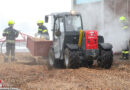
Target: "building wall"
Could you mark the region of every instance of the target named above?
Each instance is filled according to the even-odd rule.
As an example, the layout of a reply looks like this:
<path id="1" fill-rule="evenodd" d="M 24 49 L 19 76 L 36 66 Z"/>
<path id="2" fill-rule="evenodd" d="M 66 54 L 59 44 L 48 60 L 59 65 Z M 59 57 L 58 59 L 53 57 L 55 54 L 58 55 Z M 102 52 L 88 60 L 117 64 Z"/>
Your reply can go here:
<path id="1" fill-rule="evenodd" d="M 108 9 L 112 11 L 112 17 L 114 15 L 118 17 L 122 16 L 126 16 L 127 18 L 128 14 L 128 8 L 127 8 L 129 4 L 126 2 L 130 0 L 105 0 L 104 7 L 105 11 L 108 11 L 105 9 Z"/>
<path id="2" fill-rule="evenodd" d="M 114 20 L 118 22 L 119 22 L 119 18 L 122 16 L 124 16 L 128 18 L 128 22 L 130 19 L 130 0 L 105 0 L 104 7 L 104 17 L 105 19 L 104 20 L 105 26 L 103 27 L 108 28 L 107 25 L 109 23 L 113 21 Z M 109 18 L 111 19 L 108 19 Z"/>
<path id="3" fill-rule="evenodd" d="M 83 21 L 83 25 L 85 30 L 97 30 L 101 29 L 102 23 L 102 17 L 101 19 L 102 15 L 101 12 L 102 14 L 102 7 L 101 2 L 99 2 L 99 0 L 98 1 L 98 2 L 93 2 L 95 1 L 91 2 L 84 2 L 83 4 L 83 2 L 79 4 L 76 3 L 75 0 L 73 0 L 73 9 L 76 10 L 76 11 L 81 13 Z"/>
<path id="4" fill-rule="evenodd" d="M 81 1 L 83 2 L 78 2 L 78 3 L 77 5 L 76 0 L 72 0 L 73 2 L 73 9 L 81 13 L 83 18 L 84 28 L 85 29 L 97 29 L 97 30 L 101 29 L 105 27 L 107 28 L 105 24 L 107 24 L 111 22 L 112 20 L 116 20 L 118 21 L 120 16 L 124 16 L 128 17 L 129 20 L 127 21 L 130 21 L 130 0 L 104 0 L 104 3 L 103 0 L 98 1 L 94 0 L 79 0 L 77 1 Z M 90 2 L 85 2 L 87 1 L 92 1 Z"/>
<path id="5" fill-rule="evenodd" d="M 79 4 L 90 3 L 101 1 L 102 0 L 75 0 L 75 4 Z"/>

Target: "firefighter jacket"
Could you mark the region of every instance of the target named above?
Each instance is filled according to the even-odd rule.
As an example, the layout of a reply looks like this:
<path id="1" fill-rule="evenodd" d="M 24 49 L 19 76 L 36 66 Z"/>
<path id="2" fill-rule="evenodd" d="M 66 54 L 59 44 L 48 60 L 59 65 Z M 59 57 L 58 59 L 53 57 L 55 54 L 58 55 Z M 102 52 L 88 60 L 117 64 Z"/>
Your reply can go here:
<path id="1" fill-rule="evenodd" d="M 3 36 L 7 37 L 6 38 L 6 42 L 9 43 L 15 43 L 15 38 L 17 38 L 19 34 L 19 32 L 11 27 L 9 27 L 5 29 L 3 33 Z"/>
<path id="2" fill-rule="evenodd" d="M 121 21 L 122 30 L 127 30 L 128 28 L 128 22 L 127 21 L 123 21 L 122 23 Z"/>
<path id="3" fill-rule="evenodd" d="M 42 25 L 42 27 L 41 25 L 38 29 L 38 34 L 48 35 L 48 31 L 46 27 Z"/>

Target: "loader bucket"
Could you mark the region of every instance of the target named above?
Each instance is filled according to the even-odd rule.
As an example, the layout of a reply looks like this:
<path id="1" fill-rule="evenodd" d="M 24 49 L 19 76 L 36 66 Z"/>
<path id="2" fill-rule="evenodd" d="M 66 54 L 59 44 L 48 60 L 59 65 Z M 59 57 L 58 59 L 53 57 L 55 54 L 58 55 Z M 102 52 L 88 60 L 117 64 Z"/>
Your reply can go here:
<path id="1" fill-rule="evenodd" d="M 49 49 L 52 44 L 52 41 L 40 39 L 38 39 L 31 37 L 27 37 L 27 47 L 32 55 L 35 56 L 46 56 L 47 58 L 49 50 Z"/>

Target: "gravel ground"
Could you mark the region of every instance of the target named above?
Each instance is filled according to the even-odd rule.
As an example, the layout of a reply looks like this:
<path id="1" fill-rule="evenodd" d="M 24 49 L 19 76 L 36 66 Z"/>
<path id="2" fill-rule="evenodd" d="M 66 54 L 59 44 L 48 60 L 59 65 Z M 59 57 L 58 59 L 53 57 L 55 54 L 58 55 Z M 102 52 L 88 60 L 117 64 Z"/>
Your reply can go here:
<path id="1" fill-rule="evenodd" d="M 121 60 L 120 61 L 119 56 L 114 56 L 114 62 L 112 68 L 107 70 L 106 69 L 98 68 L 95 62 L 94 66 L 91 68 L 87 68 L 83 67 L 76 69 L 55 69 L 49 70 L 46 65 L 46 63 L 45 65 L 46 59 L 41 59 L 41 57 L 38 57 L 36 61 L 29 53 L 17 53 L 16 56 L 18 61 L 17 62 L 13 62 L 3 63 L 3 58 L 1 54 L 0 57 L 0 80 L 4 81 L 3 82 L 3 86 L 7 88 L 8 87 L 20 88 L 22 90 L 130 90 L 130 60 L 126 61 Z"/>

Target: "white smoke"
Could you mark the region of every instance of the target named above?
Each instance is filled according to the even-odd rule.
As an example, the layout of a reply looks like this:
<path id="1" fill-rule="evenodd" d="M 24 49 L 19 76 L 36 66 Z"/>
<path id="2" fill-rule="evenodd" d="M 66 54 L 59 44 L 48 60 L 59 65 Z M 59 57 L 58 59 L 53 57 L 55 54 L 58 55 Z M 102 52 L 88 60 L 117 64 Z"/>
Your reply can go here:
<path id="1" fill-rule="evenodd" d="M 100 30 L 101 28 L 101 12 L 102 14 L 101 10 L 102 12 L 101 8 L 101 4 L 95 4 L 91 3 L 93 4 L 90 3 L 88 4 L 83 4 L 75 6 L 74 7 L 74 8 L 76 11 L 81 13 L 83 21 L 83 24 L 84 30 Z"/>
<path id="2" fill-rule="evenodd" d="M 115 52 L 119 52 L 123 49 L 126 48 L 127 44 L 128 44 L 129 36 L 129 32 L 121 29 L 122 28 L 120 24 L 116 21 L 112 20 L 114 21 L 110 23 L 108 23 L 107 28 L 106 28 L 103 30 L 99 31 L 99 34 L 103 35 L 106 43 L 107 43 L 107 42 L 112 44 L 113 46 L 113 51 Z"/>
<path id="3" fill-rule="evenodd" d="M 104 29 L 99 31 L 99 34 L 103 35 L 106 43 L 107 43 L 107 42 L 112 44 L 113 46 L 113 51 L 115 52 L 119 52 L 126 48 L 129 42 L 130 35 L 130 31 L 128 30 L 124 30 L 122 29 L 122 25 L 120 21 L 119 17 L 122 17 L 118 15 L 114 15 L 114 12 L 109 8 L 111 7 L 105 7 L 105 12 L 104 14 L 106 18 L 105 19 L 105 24 Z"/>
<path id="4" fill-rule="evenodd" d="M 120 15 L 115 15 L 113 11 L 115 10 L 109 9 L 112 7 L 108 7 L 101 2 L 102 3 L 98 2 L 100 3 L 88 3 L 80 5 L 76 5 L 75 4 L 74 9 L 82 14 L 84 29 L 85 30 L 97 30 L 99 35 L 105 36 L 104 37 L 105 43 L 111 43 L 113 46 L 113 51 L 115 52 L 119 52 L 126 47 L 130 36 L 130 30 L 128 31 L 126 31 L 122 30 L 121 24 L 119 20 Z M 105 22 L 104 23 L 104 27 L 103 24 L 103 18 Z M 103 16 L 104 14 L 104 18 Z"/>

